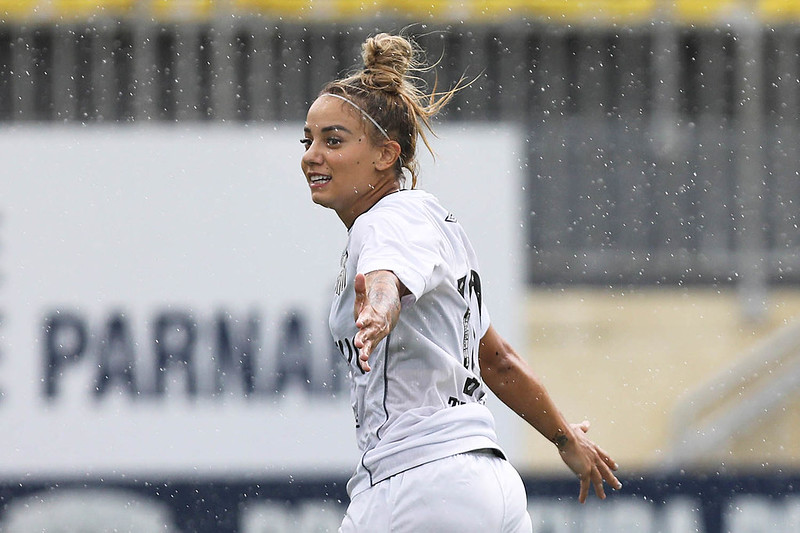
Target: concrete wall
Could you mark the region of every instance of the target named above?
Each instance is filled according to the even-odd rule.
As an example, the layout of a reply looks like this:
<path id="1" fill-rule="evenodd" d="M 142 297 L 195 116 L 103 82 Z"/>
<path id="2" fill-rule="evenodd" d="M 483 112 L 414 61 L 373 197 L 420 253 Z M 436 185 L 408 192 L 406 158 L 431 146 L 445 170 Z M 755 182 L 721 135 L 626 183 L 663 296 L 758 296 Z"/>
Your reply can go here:
<path id="1" fill-rule="evenodd" d="M 800 314 L 800 289 L 774 290 L 769 296 L 765 321 L 756 324 L 743 318 L 738 294 L 733 290 L 708 288 L 611 290 L 576 288 L 531 291 L 525 316 L 528 342 L 526 356 L 570 420 L 578 422 L 586 418 L 592 422 L 591 435 L 627 470 L 658 470 L 672 450 L 671 416 L 685 392 L 701 386 L 746 355 L 747 349 Z M 800 442 L 797 420 L 800 403 L 800 391 L 777 409 L 764 413 L 762 420 L 703 460 L 707 467 L 774 468 L 800 465 Z M 551 445 L 531 430 L 527 468 L 558 471 L 563 467 Z"/>

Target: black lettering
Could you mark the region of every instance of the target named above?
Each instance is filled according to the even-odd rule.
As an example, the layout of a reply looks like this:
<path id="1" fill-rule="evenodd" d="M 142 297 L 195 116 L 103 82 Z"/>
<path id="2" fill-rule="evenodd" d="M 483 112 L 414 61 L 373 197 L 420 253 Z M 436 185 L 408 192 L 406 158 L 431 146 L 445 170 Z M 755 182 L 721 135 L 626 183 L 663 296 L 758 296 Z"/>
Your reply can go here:
<path id="1" fill-rule="evenodd" d="M 349 339 L 345 339 L 345 344 L 348 350 L 348 357 L 347 355 L 348 364 L 352 364 L 354 359 L 358 361 L 359 354 L 359 350 L 354 344 L 354 342 Z M 355 365 L 360 368 L 359 364 Z"/>
<path id="2" fill-rule="evenodd" d="M 197 393 L 197 385 L 196 374 L 192 358 L 194 352 L 196 340 L 196 325 L 190 314 L 178 312 L 167 312 L 158 316 L 155 322 L 154 339 L 154 348 L 156 359 L 155 390 L 155 396 L 163 396 L 166 391 L 166 383 L 167 371 L 177 364 L 184 368 L 186 375 L 186 389 L 189 396 L 195 397 Z"/>
<path id="3" fill-rule="evenodd" d="M 469 288 L 470 296 L 475 295 L 477 300 L 479 314 L 482 308 L 482 293 L 480 277 L 476 271 L 472 270 L 471 272 Z"/>
<path id="4" fill-rule="evenodd" d="M 468 306 L 463 317 L 463 335 L 462 342 L 463 364 L 464 367 L 470 369 L 471 361 L 470 340 L 472 336 L 472 329 L 470 324 L 471 314 L 469 307 Z"/>
<path id="5" fill-rule="evenodd" d="M 348 338 L 343 341 L 339 341 L 340 348 L 348 363 L 349 366 L 352 362 L 354 351 Z M 344 349 L 345 347 L 347 352 L 346 354 Z"/>
<path id="6" fill-rule="evenodd" d="M 276 371 L 275 393 L 279 394 L 286 390 L 288 384 L 292 381 L 297 381 L 301 388 L 308 392 L 312 392 L 311 381 L 311 361 L 307 330 L 304 322 L 298 313 L 291 313 L 285 323 L 281 340 L 279 344 L 280 348 Z"/>
<path id="7" fill-rule="evenodd" d="M 459 292 L 465 300 L 467 306 L 463 318 L 462 359 L 463 366 L 470 370 L 475 371 L 478 357 L 478 346 L 477 331 L 473 324 L 474 320 L 480 323 L 481 318 L 480 313 L 482 305 L 482 292 L 480 278 L 476 271 L 470 270 L 469 281 L 467 281 L 467 275 L 457 280 L 457 287 Z M 478 317 L 473 317 L 471 311 L 473 305 L 477 306 Z"/>
<path id="8" fill-rule="evenodd" d="M 253 313 L 238 331 L 234 326 L 239 320 L 234 320 L 232 325 L 230 313 L 221 312 L 217 314 L 215 335 L 216 339 L 216 371 L 214 376 L 215 394 L 221 394 L 225 391 L 226 376 L 238 374 L 241 380 L 242 391 L 246 397 L 251 396 L 256 390 L 256 381 L 254 365 L 255 353 L 257 352 L 260 333 L 259 320 Z"/>
<path id="9" fill-rule="evenodd" d="M 117 313 L 108 320 L 105 334 L 100 343 L 99 350 L 98 372 L 96 376 L 94 393 L 97 398 L 104 395 L 110 386 L 116 383 L 132 397 L 136 397 L 138 393 L 134 375 L 135 365 L 135 357 L 134 342 L 130 333 L 128 323 L 123 313 Z"/>
<path id="10" fill-rule="evenodd" d="M 44 394 L 50 400 L 58 394 L 58 380 L 63 374 L 64 367 L 68 364 L 76 362 L 82 358 L 86 349 L 88 336 L 86 324 L 80 317 L 69 312 L 55 311 L 45 318 L 43 326 L 44 344 Z"/>
<path id="11" fill-rule="evenodd" d="M 479 275 L 476 271 L 472 270 L 471 269 L 468 284 L 467 281 L 467 275 L 457 280 L 457 288 L 460 294 L 469 302 L 473 294 L 476 298 L 479 313 L 482 308 L 482 294 L 481 283 Z"/>
<path id="12" fill-rule="evenodd" d="M 347 349 L 347 353 L 346 357 L 347 359 L 348 365 L 352 364 L 353 358 L 358 355 L 357 348 L 351 343 L 350 339 L 345 339 L 344 342 L 345 346 Z"/>
<path id="13" fill-rule="evenodd" d="M 346 374 L 347 370 L 344 366 L 342 357 L 340 357 L 341 351 L 340 343 L 334 343 L 333 347 L 328 356 L 328 361 L 329 365 L 328 370 L 329 381 L 323 385 L 325 390 L 332 395 L 334 395 L 342 391 L 344 387 L 344 377 Z"/>
<path id="14" fill-rule="evenodd" d="M 448 404 L 451 408 L 452 407 L 460 405 L 464 405 L 466 402 L 458 400 L 458 399 L 452 396 L 450 396 L 448 400 Z"/>
<path id="15" fill-rule="evenodd" d="M 150 397 L 160 399 L 173 392 L 195 398 L 201 393 L 218 398 L 224 393 L 246 398 L 266 394 L 278 394 L 292 387 L 310 395 L 336 395 L 346 388 L 346 378 L 351 369 L 344 359 L 357 366 L 359 351 L 350 339 L 337 342 L 332 346 L 325 342 L 315 349 L 305 315 L 298 311 L 287 316 L 278 329 L 276 351 L 265 356 L 262 322 L 257 313 L 251 312 L 240 318 L 224 310 L 217 311 L 211 320 L 199 324 L 190 312 L 167 309 L 141 321 L 151 325 L 150 344 L 140 348 L 135 323 L 127 312 L 119 308 L 101 317 L 100 327 L 95 330 L 87 319 L 74 312 L 53 311 L 42 318 L 42 393 L 48 400 L 63 394 L 64 375 L 80 366 L 89 372 L 87 392 L 98 401 L 119 393 L 128 398 Z M 341 358 L 333 353 L 334 349 L 343 354 Z"/>
<path id="16" fill-rule="evenodd" d="M 367 373 L 362 367 L 358 358 L 360 352 L 351 339 L 345 339 L 334 342 L 342 356 L 346 359 L 348 366 L 353 365 L 354 358 L 357 362 L 354 366 L 363 374 Z"/>

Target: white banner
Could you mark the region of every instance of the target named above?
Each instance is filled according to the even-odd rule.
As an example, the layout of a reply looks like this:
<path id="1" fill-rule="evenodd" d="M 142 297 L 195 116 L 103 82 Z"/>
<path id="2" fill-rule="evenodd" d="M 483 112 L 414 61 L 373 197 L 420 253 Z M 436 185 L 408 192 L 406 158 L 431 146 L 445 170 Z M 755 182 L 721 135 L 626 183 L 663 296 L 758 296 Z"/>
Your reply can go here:
<path id="1" fill-rule="evenodd" d="M 280 126 L 71 128 L 18 127 L 1 131 L 0 228 L 0 419 L 5 429 L 0 445 L 0 476 L 144 474 L 197 476 L 329 474 L 351 471 L 358 458 L 346 383 L 327 328 L 328 306 L 346 231 L 334 212 L 313 205 L 300 168 L 302 124 Z M 517 311 L 523 292 L 520 138 L 513 130 L 470 126 L 469 131 L 443 126 L 436 141 L 437 162 L 423 156 L 420 187 L 432 191 L 458 216 L 472 237 L 485 273 L 486 299 L 497 327 L 518 341 Z M 503 407 L 497 408 L 502 438 L 512 457 L 515 453 L 514 424 Z"/>

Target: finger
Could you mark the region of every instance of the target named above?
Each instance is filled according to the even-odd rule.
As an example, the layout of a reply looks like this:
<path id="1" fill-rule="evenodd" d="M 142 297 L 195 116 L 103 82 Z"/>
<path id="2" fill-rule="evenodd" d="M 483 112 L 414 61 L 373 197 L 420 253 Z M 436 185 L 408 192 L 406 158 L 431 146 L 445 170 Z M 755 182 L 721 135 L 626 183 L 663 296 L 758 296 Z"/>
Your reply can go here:
<path id="1" fill-rule="evenodd" d="M 583 503 L 587 500 L 590 484 L 588 476 L 581 476 L 580 479 L 580 483 L 579 502 Z"/>
<path id="2" fill-rule="evenodd" d="M 608 453 L 598 446 L 595 445 L 596 451 L 600 457 L 603 463 L 607 465 L 612 470 L 618 470 L 618 464 L 612 459 Z"/>
<path id="3" fill-rule="evenodd" d="M 358 350 L 358 364 L 365 372 L 369 372 L 371 368 L 368 362 L 369 356 L 371 352 L 371 345 L 367 342 L 365 342 L 359 338 L 358 334 L 354 340 L 354 344 Z"/>
<path id="4" fill-rule="evenodd" d="M 584 422 L 578 423 L 572 423 L 571 426 L 574 430 L 578 430 L 579 428 L 583 434 L 587 433 L 590 427 L 590 423 L 586 420 L 582 421 Z"/>
<path id="5" fill-rule="evenodd" d="M 592 483 L 594 487 L 596 495 L 601 499 L 605 499 L 606 497 L 603 484 L 603 479 L 601 473 L 597 467 L 593 467 L 592 470 L 591 477 Z"/>
<path id="6" fill-rule="evenodd" d="M 593 442 L 587 439 L 587 441 L 591 446 L 595 452 L 602 462 L 613 470 L 618 470 L 618 465 L 605 450 Z"/>
<path id="7" fill-rule="evenodd" d="M 368 326 L 369 316 L 365 313 L 361 313 L 356 316 L 355 324 L 359 330 L 363 330 Z M 363 307 L 362 310 L 363 312 Z"/>
<path id="8" fill-rule="evenodd" d="M 373 345 L 364 329 L 358 332 L 354 338 L 354 345 L 358 352 L 358 364 L 364 371 L 369 372 L 371 368 L 367 362 L 372 351 Z"/>
<path id="9" fill-rule="evenodd" d="M 622 489 L 622 483 L 618 479 L 613 473 L 611 467 L 602 461 L 598 461 L 597 465 L 603 480 L 616 490 Z"/>
<path id="10" fill-rule="evenodd" d="M 613 489 L 618 490 L 622 489 L 622 484 L 619 480 L 614 474 L 609 471 L 607 476 L 603 476 L 605 480 Z"/>
<path id="11" fill-rule="evenodd" d="M 356 335 L 354 339 L 354 343 L 355 347 L 359 350 L 359 357 L 364 359 L 368 358 L 371 352 L 372 348 L 370 340 L 368 335 L 364 330 L 360 330 Z"/>

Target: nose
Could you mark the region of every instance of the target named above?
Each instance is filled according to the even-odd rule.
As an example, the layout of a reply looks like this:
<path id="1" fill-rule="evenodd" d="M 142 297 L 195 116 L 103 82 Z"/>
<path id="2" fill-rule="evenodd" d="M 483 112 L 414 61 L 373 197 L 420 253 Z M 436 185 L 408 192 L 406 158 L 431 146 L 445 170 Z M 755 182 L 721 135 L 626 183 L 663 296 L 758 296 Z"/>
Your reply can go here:
<path id="1" fill-rule="evenodd" d="M 322 152 L 319 148 L 316 142 L 312 141 L 307 150 L 303 154 L 301 161 L 303 165 L 307 165 L 322 164 Z"/>

